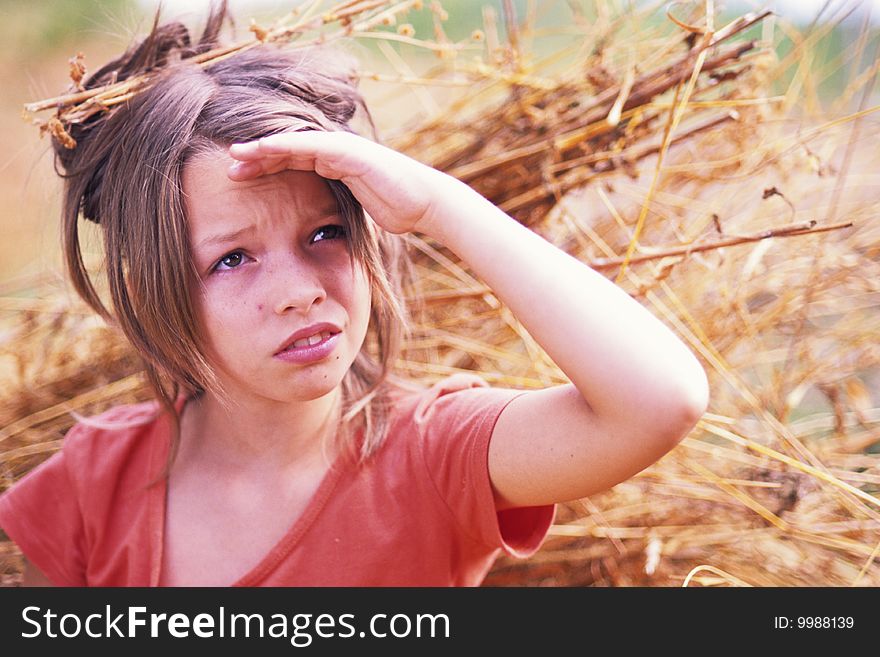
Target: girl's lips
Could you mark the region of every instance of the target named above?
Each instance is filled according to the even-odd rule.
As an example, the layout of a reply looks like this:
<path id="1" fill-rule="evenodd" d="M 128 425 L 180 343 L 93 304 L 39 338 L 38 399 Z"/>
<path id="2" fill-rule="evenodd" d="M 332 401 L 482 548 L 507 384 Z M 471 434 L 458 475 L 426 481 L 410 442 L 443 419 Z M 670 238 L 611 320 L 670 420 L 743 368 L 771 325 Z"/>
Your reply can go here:
<path id="1" fill-rule="evenodd" d="M 286 362 L 298 364 L 306 364 L 319 361 L 328 357 L 336 347 L 339 337 L 342 333 L 333 333 L 316 344 L 297 347 L 292 345 L 288 348 L 275 354 L 274 358 L 279 359 Z"/>

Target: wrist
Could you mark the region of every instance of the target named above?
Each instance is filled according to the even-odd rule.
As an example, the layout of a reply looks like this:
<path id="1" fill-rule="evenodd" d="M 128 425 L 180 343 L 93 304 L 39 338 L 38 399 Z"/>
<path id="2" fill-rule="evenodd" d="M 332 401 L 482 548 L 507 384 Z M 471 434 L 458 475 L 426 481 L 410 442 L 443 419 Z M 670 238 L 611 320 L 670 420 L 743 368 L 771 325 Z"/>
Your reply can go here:
<path id="1" fill-rule="evenodd" d="M 455 251 L 455 246 L 463 224 L 467 223 L 471 227 L 495 214 L 503 215 L 502 211 L 465 183 L 447 174 L 437 171 L 438 176 L 431 186 L 432 198 L 425 213 L 416 224 L 413 230 L 423 234 Z"/>

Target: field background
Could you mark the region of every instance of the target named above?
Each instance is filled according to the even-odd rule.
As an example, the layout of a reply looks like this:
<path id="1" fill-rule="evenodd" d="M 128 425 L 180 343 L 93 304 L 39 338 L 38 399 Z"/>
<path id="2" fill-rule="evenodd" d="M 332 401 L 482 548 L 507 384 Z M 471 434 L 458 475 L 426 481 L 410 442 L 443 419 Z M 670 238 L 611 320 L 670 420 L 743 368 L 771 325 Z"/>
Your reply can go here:
<path id="1" fill-rule="evenodd" d="M 636 253 L 812 220 L 823 226 L 852 220 L 854 227 L 824 233 L 759 241 L 669 260 L 634 266 L 622 285 L 688 338 L 706 366 L 714 392 L 709 414 L 682 446 L 656 466 L 604 495 L 564 507 L 543 549 L 525 564 L 501 558 L 487 585 L 880 585 L 880 346 L 880 157 L 877 77 L 880 9 L 871 2 L 832 0 L 807 10 L 785 9 L 741 36 L 767 41 L 767 57 L 757 58 L 740 83 L 744 99 L 759 95 L 760 104 L 739 107 L 741 123 L 670 148 Z M 60 94 L 68 85 L 67 59 L 79 51 L 92 71 L 147 29 L 155 4 L 130 0 L 52 0 L 36 3 L 0 0 L 0 68 L 3 72 L 0 232 L 7 247 L 0 261 L 0 379 L 9 391 L 0 403 L 0 475 L 9 482 L 57 447 L 65 426 L 50 410 L 88 390 L 107 385 L 107 395 L 82 400 L 79 410 L 115 400 L 109 385 L 131 373 L 131 362 L 69 310 L 57 245 L 60 182 L 53 173 L 49 144 L 21 117 L 24 103 Z M 502 310 L 469 304 L 465 298 L 442 312 L 429 310 L 424 333 L 405 355 L 410 372 L 429 378 L 476 368 L 495 384 L 533 387 L 561 382 L 560 373 L 508 324 Z M 590 38 L 590 26 L 618 17 L 608 65 L 618 79 L 642 34 L 661 41 L 678 33 L 658 3 L 652 12 L 619 0 L 526 2 L 511 3 L 532 29 L 519 34 L 528 72 L 547 80 L 577 65 L 577 42 Z M 655 154 L 568 193 L 549 219 L 533 227 L 585 260 L 622 255 L 634 237 L 657 163 Z M 476 86 L 411 84 L 371 80 L 361 83 L 382 137 L 429 162 L 444 159 L 431 145 L 445 135 L 432 119 L 458 120 L 448 109 L 456 101 L 480 117 L 480 103 L 465 101 Z M 351 46 L 366 71 L 384 77 L 429 75 L 439 60 L 423 49 L 362 39 Z M 504 42 L 503 0 L 445 0 L 448 38 L 464 44 L 475 29 L 485 29 L 485 7 L 493 7 Z M 466 273 L 454 274 L 433 263 L 420 262 L 425 281 L 440 281 L 446 288 L 430 292 L 457 298 L 456 285 L 473 297 Z M 251 15 L 264 25 L 291 7 L 285 3 L 233 4 L 243 38 Z M 165 15 L 199 29 L 207 2 L 169 3 Z M 0 583 L 15 584 L 19 554 L 0 540 Z M 500 85 L 482 95 L 484 114 L 498 110 L 511 87 Z M 718 9 L 716 26 L 763 5 L 731 3 Z M 88 378 L 90 348 L 107 367 L 105 379 Z M 482 55 L 483 41 L 473 41 L 452 69 Z M 430 18 L 412 14 L 416 34 L 431 36 Z M 66 342 L 76 343 L 75 370 L 63 355 Z M 671 91 L 656 101 L 671 103 Z"/>

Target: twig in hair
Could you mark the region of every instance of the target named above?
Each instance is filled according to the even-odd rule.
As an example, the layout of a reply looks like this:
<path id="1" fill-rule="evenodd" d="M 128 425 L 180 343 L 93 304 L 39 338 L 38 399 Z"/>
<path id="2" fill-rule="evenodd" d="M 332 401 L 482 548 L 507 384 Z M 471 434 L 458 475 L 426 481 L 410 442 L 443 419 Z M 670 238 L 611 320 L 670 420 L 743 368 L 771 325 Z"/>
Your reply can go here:
<path id="1" fill-rule="evenodd" d="M 187 58 L 187 61 L 206 67 L 218 62 L 234 54 L 264 43 L 280 43 L 289 42 L 307 32 L 335 22 L 340 23 L 340 29 L 328 35 L 322 35 L 298 46 L 307 46 L 359 32 L 365 32 L 393 17 L 419 5 L 421 0 L 406 0 L 398 2 L 387 0 L 372 0 L 356 3 L 348 1 L 341 3 L 322 16 L 313 17 L 313 11 L 322 3 L 318 0 L 291 26 L 280 26 L 268 31 L 253 24 L 251 30 L 255 35 L 253 39 L 218 48 Z M 31 103 L 25 105 L 26 112 L 33 114 L 50 109 L 55 109 L 57 125 L 49 121 L 36 121 L 44 131 L 49 130 L 68 148 L 74 148 L 76 144 L 66 131 L 65 125 L 83 122 L 96 113 L 107 111 L 150 87 L 157 74 L 153 71 L 126 80 Z M 77 84 L 76 75 L 86 72 L 78 58 L 74 58 L 79 63 L 74 71 L 74 60 L 71 60 L 71 76 Z M 362 16 L 364 20 L 354 26 L 351 19 Z M 297 14 L 293 13 L 289 16 L 296 18 Z M 392 33 L 388 37 L 400 36 Z"/>

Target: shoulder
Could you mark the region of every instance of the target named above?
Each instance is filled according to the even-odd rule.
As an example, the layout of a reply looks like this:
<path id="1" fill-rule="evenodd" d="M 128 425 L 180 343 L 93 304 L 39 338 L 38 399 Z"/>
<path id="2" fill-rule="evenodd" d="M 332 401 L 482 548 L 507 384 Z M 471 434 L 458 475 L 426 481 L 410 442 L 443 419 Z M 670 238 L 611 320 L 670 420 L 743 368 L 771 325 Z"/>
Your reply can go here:
<path id="1" fill-rule="evenodd" d="M 129 441 L 150 430 L 160 417 L 160 408 L 157 402 L 144 402 L 142 403 L 116 405 L 99 414 L 91 416 L 75 416 L 77 421 L 65 435 L 62 449 L 68 453 L 75 451 L 91 449 L 99 445 L 104 446 L 109 444 Z"/>
<path id="2" fill-rule="evenodd" d="M 489 386 L 483 378 L 474 374 L 460 373 L 440 380 L 429 388 L 414 395 L 402 410 L 410 423 L 404 439 L 418 466 L 426 498 L 438 500 L 460 535 L 477 544 L 494 549 L 503 548 L 508 554 L 519 557 L 528 556 L 536 550 L 552 522 L 554 507 L 550 505 L 529 509 L 508 510 L 499 516 L 489 472 L 489 447 L 498 418 L 511 401 L 528 392 L 522 390 Z"/>
<path id="3" fill-rule="evenodd" d="M 60 451 L 28 473 L 0 498 L 0 524 L 31 562 L 55 584 L 84 586 L 91 553 L 101 541 L 116 534 L 108 533 L 108 526 L 124 526 L 128 532 L 136 522 L 144 499 L 139 493 L 160 471 L 156 462 L 166 451 L 155 447 L 164 447 L 162 421 L 157 402 L 116 406 L 98 415 L 81 418 L 66 434 Z"/>
<path id="4" fill-rule="evenodd" d="M 484 379 L 476 374 L 461 372 L 444 377 L 431 384 L 408 381 L 390 388 L 385 396 L 388 412 L 387 428 L 382 442 L 386 450 L 394 444 L 393 449 L 411 449 L 425 440 L 426 436 L 449 435 L 456 426 L 460 429 L 496 415 L 504 404 L 523 391 L 490 387 Z"/>
<path id="5" fill-rule="evenodd" d="M 88 417 L 80 417 L 78 422 L 65 435 L 61 450 L 72 479 L 88 482 L 100 474 L 115 477 L 126 467 L 137 467 L 145 460 L 149 461 L 156 442 L 170 430 L 170 419 L 162 412 L 157 401 L 115 406 L 100 414 Z"/>
<path id="6" fill-rule="evenodd" d="M 525 391 L 504 388 L 492 387 L 479 375 L 468 373 L 456 373 L 437 382 L 419 395 L 416 403 L 413 408 L 413 421 L 422 433 L 432 427 L 446 429 L 464 424 L 473 424 L 494 423 L 504 406 Z"/>
<path id="7" fill-rule="evenodd" d="M 433 452 L 465 447 L 467 443 L 486 442 L 501 411 L 512 400 L 526 391 L 492 387 L 484 379 L 476 374 L 461 372 L 443 378 L 430 385 L 409 381 L 390 387 L 382 397 L 387 409 L 386 422 L 379 445 L 371 459 L 374 463 L 391 460 L 396 463 L 402 458 L 421 464 L 439 457 Z"/>
<path id="8" fill-rule="evenodd" d="M 457 373 L 439 380 L 428 387 L 400 394 L 394 401 L 388 439 L 395 443 L 406 442 L 406 449 L 416 449 L 427 462 L 445 458 L 440 454 L 481 448 L 487 444 L 500 413 L 508 403 L 525 391 L 490 386 L 481 376 L 469 373 Z M 460 452 L 459 457 L 466 456 Z"/>

